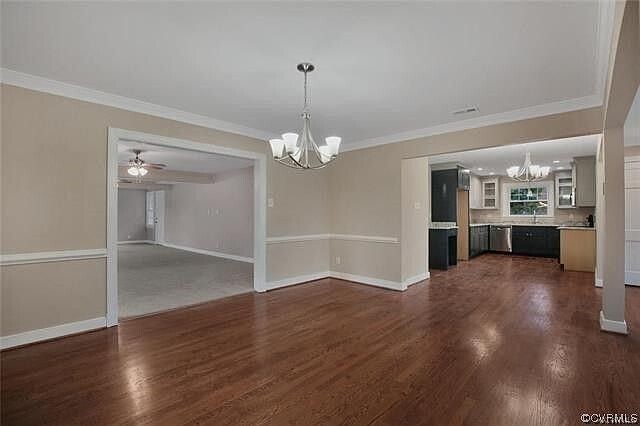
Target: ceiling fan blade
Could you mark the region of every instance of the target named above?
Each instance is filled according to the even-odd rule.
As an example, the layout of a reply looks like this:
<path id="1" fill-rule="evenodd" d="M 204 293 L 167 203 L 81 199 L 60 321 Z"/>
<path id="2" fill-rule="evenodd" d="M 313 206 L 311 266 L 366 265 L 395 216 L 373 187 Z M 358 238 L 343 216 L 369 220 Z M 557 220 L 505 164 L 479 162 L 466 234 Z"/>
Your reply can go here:
<path id="1" fill-rule="evenodd" d="M 160 167 L 167 167 L 166 164 L 158 163 L 145 163 L 146 165 Z"/>
<path id="2" fill-rule="evenodd" d="M 145 167 L 148 168 L 156 170 L 160 170 L 164 169 L 164 166 L 151 164 L 145 164 Z"/>

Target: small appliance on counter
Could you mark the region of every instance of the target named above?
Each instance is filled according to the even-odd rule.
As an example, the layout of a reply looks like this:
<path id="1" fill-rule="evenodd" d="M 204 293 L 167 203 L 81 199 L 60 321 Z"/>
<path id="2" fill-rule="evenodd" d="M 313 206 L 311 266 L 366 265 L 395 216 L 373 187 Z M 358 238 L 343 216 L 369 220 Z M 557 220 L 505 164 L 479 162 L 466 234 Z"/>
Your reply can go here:
<path id="1" fill-rule="evenodd" d="M 594 216 L 591 214 L 589 214 L 586 218 L 586 222 L 588 227 L 594 227 Z"/>

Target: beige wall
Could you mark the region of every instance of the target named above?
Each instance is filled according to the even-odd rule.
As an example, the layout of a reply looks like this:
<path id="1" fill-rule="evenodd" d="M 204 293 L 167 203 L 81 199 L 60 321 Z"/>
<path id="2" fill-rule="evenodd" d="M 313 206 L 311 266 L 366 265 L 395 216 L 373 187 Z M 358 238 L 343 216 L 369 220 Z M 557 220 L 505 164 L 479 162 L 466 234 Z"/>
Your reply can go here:
<path id="1" fill-rule="evenodd" d="M 118 241 L 137 240 L 147 240 L 146 215 L 146 190 L 123 189 L 119 188 L 118 191 Z"/>
<path id="2" fill-rule="evenodd" d="M 430 178 L 428 158 L 423 156 L 418 158 L 402 160 L 401 167 L 401 183 L 402 189 L 401 198 L 402 208 L 401 243 L 401 277 L 403 281 L 425 274 L 428 270 L 428 218 L 430 210 L 429 201 L 429 193 Z"/>
<path id="3" fill-rule="evenodd" d="M 542 140 L 547 140 L 598 133 L 602 131 L 602 108 L 583 110 L 444 134 L 344 153 L 338 161 L 328 168 L 329 180 L 331 232 L 390 237 L 400 237 L 402 217 L 401 200 L 401 160 L 411 158 Z M 400 245 L 346 241 L 332 242 L 331 249 L 332 270 L 378 278 L 399 281 L 402 275 Z M 335 256 L 341 257 L 341 265 L 335 266 Z M 369 254 L 367 260 L 362 257 L 363 249 Z"/>
<path id="4" fill-rule="evenodd" d="M 108 126 L 269 154 L 266 142 L 247 137 L 165 119 L 2 84 L 1 89 L 2 126 L 1 173 L 2 209 L 0 223 L 3 232 L 0 240 L 2 254 L 12 254 L 69 250 L 97 249 L 106 247 L 106 171 Z M 42 264 L 22 265 L 2 267 L 2 319 L 9 326 L 3 329 L 2 334 L 20 332 L 104 316 L 106 302 L 104 259 L 90 262 L 99 265 L 88 269 L 82 260 Z M 274 199 L 274 206 L 267 209 L 267 236 L 328 233 L 327 194 L 326 174 L 322 172 L 307 173 L 294 171 L 268 160 L 267 165 L 267 197 Z M 325 264 L 328 256 L 312 242 L 304 242 L 302 251 L 296 246 L 267 246 L 267 281 L 283 277 L 282 259 L 298 256 L 303 252 L 309 256 L 323 256 Z M 73 280 L 57 286 L 45 278 L 54 276 L 49 269 L 55 269 L 57 276 L 65 278 L 75 272 Z M 316 265 L 309 265 L 302 261 L 298 267 L 303 272 L 313 273 Z M 28 159 L 31 173 L 24 173 L 21 159 Z M 41 309 L 43 301 L 48 301 L 47 311 Z M 92 299 L 92 303 L 84 303 L 84 299 Z"/>
<path id="5" fill-rule="evenodd" d="M 246 257 L 253 257 L 253 186 L 253 167 L 250 167 L 216 174 L 215 184 L 180 183 L 173 185 L 171 190 L 165 192 L 165 241 L 172 244 L 193 248 L 215 251 Z"/>
<path id="6" fill-rule="evenodd" d="M 0 276 L 2 287 L 2 301 L 0 334 L 4 336 L 66 323 L 96 318 L 105 316 L 106 307 L 105 299 L 106 289 L 106 267 L 103 259 L 102 259 L 5 266 L 1 267 Z"/>

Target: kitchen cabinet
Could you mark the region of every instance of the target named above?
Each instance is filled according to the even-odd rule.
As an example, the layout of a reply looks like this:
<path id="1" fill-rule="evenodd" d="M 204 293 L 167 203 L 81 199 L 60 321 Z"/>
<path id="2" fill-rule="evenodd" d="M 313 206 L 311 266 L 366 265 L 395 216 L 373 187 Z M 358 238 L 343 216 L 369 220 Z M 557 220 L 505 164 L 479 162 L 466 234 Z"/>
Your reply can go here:
<path id="1" fill-rule="evenodd" d="M 583 157 L 574 157 L 574 173 L 575 181 L 574 185 L 575 189 L 575 205 L 578 207 L 594 207 L 596 204 L 596 161 L 595 156 L 587 156 Z"/>
<path id="2" fill-rule="evenodd" d="M 482 208 L 487 209 L 497 209 L 499 204 L 499 190 L 498 179 L 487 179 L 482 181 Z"/>
<path id="3" fill-rule="evenodd" d="M 470 175 L 468 170 L 459 167 L 457 168 L 442 170 L 433 170 L 431 173 L 431 222 L 457 222 L 457 190 L 468 190 L 470 183 Z"/>
<path id="4" fill-rule="evenodd" d="M 555 177 L 555 184 L 556 206 L 558 208 L 575 208 L 575 193 L 573 171 L 562 171 L 560 172 L 556 172 Z"/>
<path id="5" fill-rule="evenodd" d="M 480 226 L 474 226 L 470 227 L 470 238 L 469 253 L 469 257 L 473 257 L 483 253 L 489 251 L 489 225 L 484 225 Z"/>
<path id="6" fill-rule="evenodd" d="M 577 271 L 594 272 L 596 261 L 596 237 L 594 228 L 560 228 L 560 233 L 561 249 L 560 262 L 564 269 L 570 271 Z"/>
<path id="7" fill-rule="evenodd" d="M 429 268 L 445 270 L 451 265 L 457 264 L 457 228 L 431 228 L 429 231 Z"/>
<path id="8" fill-rule="evenodd" d="M 499 182 L 497 178 L 483 178 L 473 175 L 470 178 L 469 192 L 470 202 L 470 209 L 495 209 L 499 208 Z"/>
<path id="9" fill-rule="evenodd" d="M 549 226 L 528 226 L 514 225 L 512 228 L 512 252 L 516 254 L 547 257 L 559 257 L 560 236 L 557 227 Z"/>
<path id="10" fill-rule="evenodd" d="M 475 175 L 470 175 L 469 200 L 469 205 L 470 209 L 482 209 L 482 183 L 481 178 Z"/>

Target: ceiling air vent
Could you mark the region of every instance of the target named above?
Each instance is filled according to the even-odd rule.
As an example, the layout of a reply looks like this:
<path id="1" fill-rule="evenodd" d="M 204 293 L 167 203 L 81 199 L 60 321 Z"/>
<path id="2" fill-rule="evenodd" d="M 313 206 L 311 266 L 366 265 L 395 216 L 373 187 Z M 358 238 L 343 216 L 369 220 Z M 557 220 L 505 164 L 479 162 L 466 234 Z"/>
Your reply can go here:
<path id="1" fill-rule="evenodd" d="M 453 115 L 457 115 L 466 114 L 479 111 L 477 106 L 469 106 L 452 112 Z"/>

